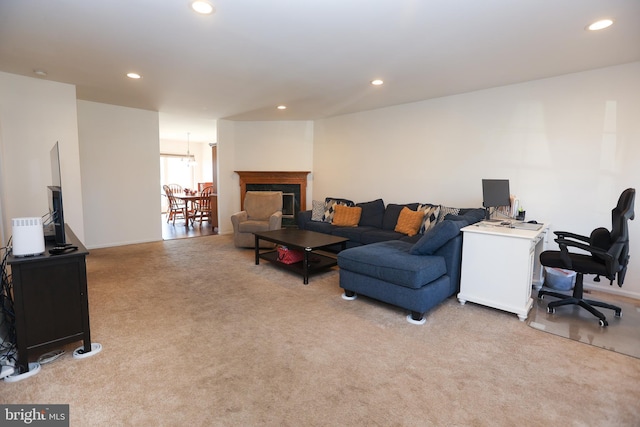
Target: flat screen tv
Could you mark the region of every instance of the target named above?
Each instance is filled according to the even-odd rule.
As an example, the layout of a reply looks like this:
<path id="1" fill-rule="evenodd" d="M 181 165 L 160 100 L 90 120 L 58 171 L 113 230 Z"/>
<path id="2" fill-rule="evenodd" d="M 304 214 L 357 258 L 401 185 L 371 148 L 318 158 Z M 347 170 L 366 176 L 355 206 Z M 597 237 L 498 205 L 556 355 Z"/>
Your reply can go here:
<path id="1" fill-rule="evenodd" d="M 491 212 L 489 208 L 493 208 L 505 206 L 510 206 L 511 203 L 510 198 L 509 180 L 505 179 L 482 179 L 483 199 L 483 205 L 485 208 L 485 219 L 490 219 Z"/>
<path id="2" fill-rule="evenodd" d="M 62 195 L 59 147 L 57 141 L 50 152 L 51 167 L 52 175 L 52 185 L 48 187 L 49 214 L 53 229 L 49 236 L 46 232 L 48 238 L 54 240 L 57 246 L 66 246 L 66 239 L 64 225 L 64 215 Z"/>

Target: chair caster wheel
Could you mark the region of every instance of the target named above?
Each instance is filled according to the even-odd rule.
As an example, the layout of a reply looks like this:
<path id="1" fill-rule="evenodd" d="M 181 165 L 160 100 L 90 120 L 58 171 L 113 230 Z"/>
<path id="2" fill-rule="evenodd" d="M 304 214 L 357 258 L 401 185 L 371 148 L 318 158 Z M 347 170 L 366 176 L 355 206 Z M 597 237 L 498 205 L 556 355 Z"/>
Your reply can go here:
<path id="1" fill-rule="evenodd" d="M 547 313 L 554 314 L 555 312 L 555 308 L 549 307 L 547 307 Z"/>
<path id="2" fill-rule="evenodd" d="M 605 327 L 608 326 L 608 322 L 606 320 L 600 319 L 599 320 L 599 324 L 601 327 Z"/>
<path id="3" fill-rule="evenodd" d="M 622 311 L 616 311 L 615 313 L 615 317 L 622 317 Z"/>

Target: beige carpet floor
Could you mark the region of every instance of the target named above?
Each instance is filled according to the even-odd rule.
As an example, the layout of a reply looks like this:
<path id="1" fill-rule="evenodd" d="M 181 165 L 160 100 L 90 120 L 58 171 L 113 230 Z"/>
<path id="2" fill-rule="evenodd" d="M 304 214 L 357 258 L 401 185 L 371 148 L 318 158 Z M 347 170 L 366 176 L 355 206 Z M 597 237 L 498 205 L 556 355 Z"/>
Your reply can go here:
<path id="1" fill-rule="evenodd" d="M 211 236 L 93 250 L 87 260 L 92 338 L 103 345 L 102 353 L 78 361 L 70 356 L 77 344 L 65 347 L 66 355 L 44 366 L 39 374 L 16 383 L 0 383 L 1 403 L 70 404 L 71 426 L 530 426 L 551 425 L 574 426 L 639 426 L 640 418 L 640 360 L 535 330 L 511 314 L 472 304 L 460 305 L 452 298 L 428 314 L 426 325 L 409 325 L 402 310 L 361 297 L 354 301 L 341 300 L 337 268 L 312 277 L 305 287 L 300 277 L 267 264 L 254 265 L 253 251 L 233 248 L 231 236 Z"/>

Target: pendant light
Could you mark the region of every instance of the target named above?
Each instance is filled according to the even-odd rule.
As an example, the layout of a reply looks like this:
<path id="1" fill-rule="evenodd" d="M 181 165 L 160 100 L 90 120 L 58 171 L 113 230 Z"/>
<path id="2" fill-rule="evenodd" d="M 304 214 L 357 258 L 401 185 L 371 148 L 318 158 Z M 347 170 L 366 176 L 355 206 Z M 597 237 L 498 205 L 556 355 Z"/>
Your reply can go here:
<path id="1" fill-rule="evenodd" d="M 186 159 L 182 159 L 186 161 L 186 166 L 189 167 L 195 166 L 196 164 L 195 158 L 190 153 L 190 132 L 187 132 L 187 152 Z"/>

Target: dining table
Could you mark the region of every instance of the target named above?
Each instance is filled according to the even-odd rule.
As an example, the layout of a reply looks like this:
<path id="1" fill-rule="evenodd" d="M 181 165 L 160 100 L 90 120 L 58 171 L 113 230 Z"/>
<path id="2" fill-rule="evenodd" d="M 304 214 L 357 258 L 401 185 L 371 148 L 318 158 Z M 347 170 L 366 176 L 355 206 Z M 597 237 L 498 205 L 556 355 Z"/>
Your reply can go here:
<path id="1" fill-rule="evenodd" d="M 195 214 L 195 204 L 203 198 L 199 193 L 172 193 L 175 198 L 184 202 L 183 212 L 185 220 L 185 226 L 188 227 L 190 222 L 189 219 L 195 220 L 194 212 Z M 193 215 L 189 215 L 190 212 Z"/>
<path id="2" fill-rule="evenodd" d="M 195 221 L 195 204 L 208 196 L 203 196 L 197 192 L 195 193 L 175 193 L 173 194 L 176 199 L 184 201 L 184 207 L 183 212 L 185 220 L 185 226 L 189 227 L 189 219 L 193 219 L 192 223 L 196 222 Z M 190 217 L 189 213 L 193 214 Z M 217 196 L 216 194 L 211 196 Z"/>

